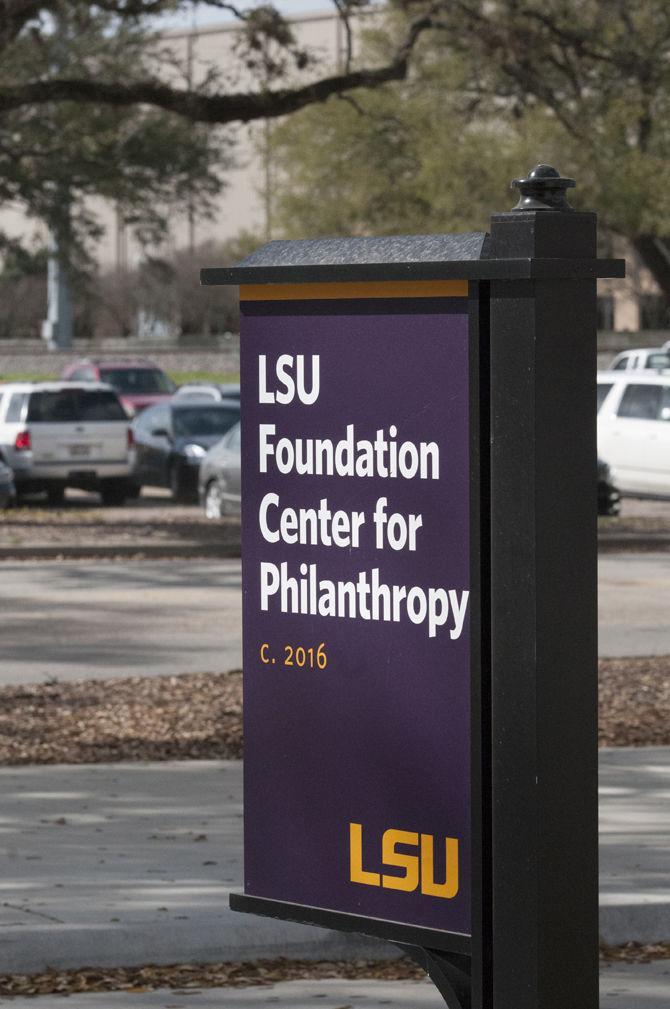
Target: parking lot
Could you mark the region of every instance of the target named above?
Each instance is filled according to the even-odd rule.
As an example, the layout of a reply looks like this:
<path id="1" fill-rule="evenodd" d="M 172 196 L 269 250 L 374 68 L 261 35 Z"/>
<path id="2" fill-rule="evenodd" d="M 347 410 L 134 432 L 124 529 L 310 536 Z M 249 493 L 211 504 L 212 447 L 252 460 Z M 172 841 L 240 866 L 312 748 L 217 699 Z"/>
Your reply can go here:
<path id="1" fill-rule="evenodd" d="M 85 561 L 9 562 L 4 565 L 0 596 L 5 622 L 3 629 L 3 659 L 0 683 L 25 683 L 135 675 L 172 675 L 191 672 L 217 672 L 241 666 L 240 622 L 241 618 L 240 561 L 181 560 L 177 561 Z"/>
<path id="2" fill-rule="evenodd" d="M 212 775 L 218 797 L 222 768 L 240 774 L 242 693 L 241 668 L 241 598 L 240 527 L 237 519 L 207 520 L 198 505 L 175 504 L 167 491 L 145 491 L 139 499 L 122 507 L 101 507 L 96 495 L 68 491 L 64 507 L 52 508 L 37 500 L 5 513 L 0 528 L 0 555 L 3 559 L 0 601 L 4 617 L 0 696 L 0 747 L 6 775 L 37 775 L 38 814 L 51 794 L 59 816 L 37 818 L 60 860 L 75 825 L 91 818 L 90 800 L 82 790 L 81 809 L 64 797 L 76 795 L 85 775 L 98 785 L 110 774 L 110 799 L 128 809 L 135 834 L 110 811 L 102 828 L 104 846 L 95 852 L 95 867 L 84 880 L 91 893 L 105 887 L 105 905 L 92 911 L 85 889 L 80 922 L 70 883 L 47 930 L 39 923 L 29 944 L 33 960 L 25 960 L 23 942 L 16 943 L 15 970 L 34 970 L 44 961 L 73 965 L 100 958 L 100 938 L 104 931 L 109 963 L 174 962 L 177 947 L 186 959 L 220 956 L 221 942 L 210 952 L 201 939 L 215 927 L 230 944 L 227 957 L 249 956 L 249 932 L 239 930 L 239 916 L 220 917 L 227 891 L 237 878 L 230 868 L 230 852 L 241 846 L 239 802 L 226 794 L 224 807 L 233 826 L 223 845 L 215 819 L 200 818 L 197 830 L 154 827 L 156 801 L 169 811 L 169 796 L 182 819 L 188 804 L 176 787 L 178 773 L 196 783 L 200 806 L 206 774 Z M 665 616 L 670 577 L 670 503 L 625 500 L 620 517 L 599 520 L 602 550 L 599 558 L 600 744 L 630 760 L 643 751 L 629 747 L 668 745 L 670 626 Z M 655 936 L 646 910 L 634 919 L 621 901 L 619 865 L 613 862 L 613 909 L 605 907 L 614 940 L 631 935 Z M 152 864 L 136 866 L 148 921 L 130 922 L 133 899 L 126 891 L 129 869 L 146 849 Z M 31 900 L 22 893 L 7 916 L 6 935 L 23 937 L 32 918 Z M 621 852 L 625 870 L 637 854 L 636 836 L 626 849 L 617 823 L 611 853 Z M 170 944 L 159 948 L 147 940 L 163 933 L 153 923 L 171 920 Z M 163 890 L 152 889 L 161 879 L 155 865 L 159 843 L 166 853 Z M 159 786 L 138 790 L 138 773 L 160 778 Z M 107 869 L 107 847 L 119 860 L 120 874 Z M 176 839 L 183 841 L 184 865 L 175 861 Z M 147 807 L 153 820 L 150 833 L 138 810 Z M 196 878 L 199 893 L 186 905 L 182 894 L 191 892 Z M 79 857 L 71 869 L 78 882 L 84 865 Z M 51 900 L 49 866 L 41 864 Z M 277 948 L 277 937 L 270 935 L 268 948 Z"/>

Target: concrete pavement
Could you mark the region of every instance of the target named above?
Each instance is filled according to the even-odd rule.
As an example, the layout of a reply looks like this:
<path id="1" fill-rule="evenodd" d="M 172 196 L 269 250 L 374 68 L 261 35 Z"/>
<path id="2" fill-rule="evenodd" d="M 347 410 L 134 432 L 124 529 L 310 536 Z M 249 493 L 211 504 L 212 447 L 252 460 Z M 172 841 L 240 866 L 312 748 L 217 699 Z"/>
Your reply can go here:
<path id="1" fill-rule="evenodd" d="M 229 912 L 228 893 L 242 884 L 241 764 L 234 761 L 186 761 L 173 763 L 0 768 L 0 788 L 3 798 L 0 826 L 0 961 L 4 971 L 31 972 L 49 966 L 70 967 L 210 962 L 283 956 L 308 959 L 390 955 L 385 945 L 351 936 Z M 614 749 L 601 752 L 603 842 L 601 850 L 601 931 L 607 942 L 670 939 L 670 747 L 639 750 Z"/>
<path id="2" fill-rule="evenodd" d="M 670 597 L 670 553 L 621 553 L 601 555 L 599 559 L 599 655 L 606 656 L 670 655 L 670 621 L 668 617 L 668 601 Z"/>
<path id="3" fill-rule="evenodd" d="M 127 562 L 30 562 L 2 563 L 0 587 L 0 609 L 3 614 L 1 683 L 39 683 L 54 677 L 64 680 L 137 675 L 174 675 L 182 673 L 223 671 L 241 666 L 241 578 L 239 561 L 179 561 Z"/>
<path id="4" fill-rule="evenodd" d="M 227 895 L 242 886 L 242 766 L 235 761 L 179 761 L 145 764 L 50 766 L 0 769 L 0 790 L 3 800 L 0 816 L 0 963 L 2 971 L 31 972 L 53 965 L 64 968 L 186 962 L 209 962 L 284 956 L 296 958 L 349 958 L 353 954 L 390 955 L 383 944 L 305 926 L 284 924 L 230 912 Z"/>
<path id="5" fill-rule="evenodd" d="M 38 683 L 54 676 L 62 680 L 134 675 L 173 675 L 186 672 L 221 671 L 241 666 L 241 586 L 239 561 L 175 561 L 3 563 L 0 585 L 0 605 L 3 615 L 3 659 L 0 683 Z M 670 553 L 605 555 L 600 560 L 600 651 L 602 655 L 670 654 L 670 622 L 667 618 L 667 600 L 670 596 Z"/>
<path id="6" fill-rule="evenodd" d="M 68 1003 L 77 1009 L 253 1009 L 263 1009 L 270 1006 L 280 1009 L 369 1009 L 445 1009 L 444 1003 L 430 981 L 389 981 L 328 979 L 285 982 L 266 987 L 170 990 L 166 989 L 149 992 L 117 993 L 72 996 Z M 606 966 L 600 970 L 600 1009 L 667 1009 L 670 986 L 670 961 L 658 961 L 648 964 Z M 64 1009 L 63 995 L 47 996 L 18 998 L 11 1000 L 12 1009 Z"/>
<path id="7" fill-rule="evenodd" d="M 651 748 L 612 748 L 601 752 L 599 780 L 600 806 L 600 886 L 601 932 L 609 943 L 622 943 L 634 938 L 670 940 L 670 747 Z"/>

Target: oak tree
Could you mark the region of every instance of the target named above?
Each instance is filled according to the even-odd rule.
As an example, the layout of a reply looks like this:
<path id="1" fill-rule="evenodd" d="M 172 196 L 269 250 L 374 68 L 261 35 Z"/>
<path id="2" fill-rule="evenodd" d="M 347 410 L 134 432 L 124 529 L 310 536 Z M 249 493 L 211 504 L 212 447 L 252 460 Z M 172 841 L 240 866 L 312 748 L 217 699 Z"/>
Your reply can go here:
<path id="1" fill-rule="evenodd" d="M 347 102 L 332 103 L 327 115 L 306 110 L 278 130 L 275 142 L 284 172 L 277 212 L 289 230 L 309 224 L 305 210 L 310 189 L 320 194 L 313 207 L 312 229 L 340 232 L 485 228 L 489 210 L 501 208 L 503 182 L 541 160 L 554 164 L 580 184 L 570 199 L 579 208 L 597 208 L 604 231 L 628 241 L 670 299 L 670 8 L 666 0 L 641 0 L 633 5 L 622 0 L 445 0 L 439 3 L 411 0 L 393 5 L 396 13 L 374 45 L 392 51 L 406 18 L 430 17 L 430 28 L 414 51 L 410 76 L 382 92 L 349 94 Z M 318 129 L 319 144 L 308 143 Z"/>

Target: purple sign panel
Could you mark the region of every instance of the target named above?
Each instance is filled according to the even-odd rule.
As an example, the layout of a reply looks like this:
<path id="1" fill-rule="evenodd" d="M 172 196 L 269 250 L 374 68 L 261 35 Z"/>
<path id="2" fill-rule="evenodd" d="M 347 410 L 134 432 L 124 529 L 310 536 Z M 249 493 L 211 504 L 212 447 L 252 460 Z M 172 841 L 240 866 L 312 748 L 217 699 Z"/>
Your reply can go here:
<path id="1" fill-rule="evenodd" d="M 467 299 L 452 297 L 242 301 L 242 446 L 245 780 L 245 890 L 248 895 L 471 935 L 471 787 L 469 350 Z"/>

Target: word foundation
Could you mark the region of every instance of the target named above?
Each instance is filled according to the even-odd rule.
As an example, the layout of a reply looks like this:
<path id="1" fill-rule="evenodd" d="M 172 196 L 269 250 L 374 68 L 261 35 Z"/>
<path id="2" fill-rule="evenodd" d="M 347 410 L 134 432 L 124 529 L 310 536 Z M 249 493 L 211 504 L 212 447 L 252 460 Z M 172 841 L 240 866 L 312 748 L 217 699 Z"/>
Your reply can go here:
<path id="1" fill-rule="evenodd" d="M 439 480 L 439 448 L 436 442 L 397 442 L 398 431 L 396 425 L 390 425 L 387 436 L 384 429 L 377 429 L 374 440 L 356 439 L 354 424 L 347 425 L 345 437 L 335 442 L 331 439 L 295 438 L 282 437 L 275 442 L 276 428 L 275 424 L 259 424 L 260 473 L 268 473 L 268 462 L 272 457 L 278 471 L 284 475 L 294 471 L 299 475 L 326 475 L 391 478 L 401 477 Z"/>
<path id="2" fill-rule="evenodd" d="M 427 624 L 429 638 L 435 637 L 438 628 L 450 624 L 449 633 L 452 640 L 458 639 L 462 632 L 468 604 L 469 590 L 411 587 L 403 585 L 389 585 L 381 582 L 379 568 L 359 572 L 355 581 L 336 581 L 318 578 L 317 564 L 300 563 L 299 576 L 289 576 L 287 563 L 260 562 L 261 610 L 269 611 L 271 598 L 278 596 L 280 612 L 367 620 L 399 622 L 406 617 L 415 625 Z"/>

